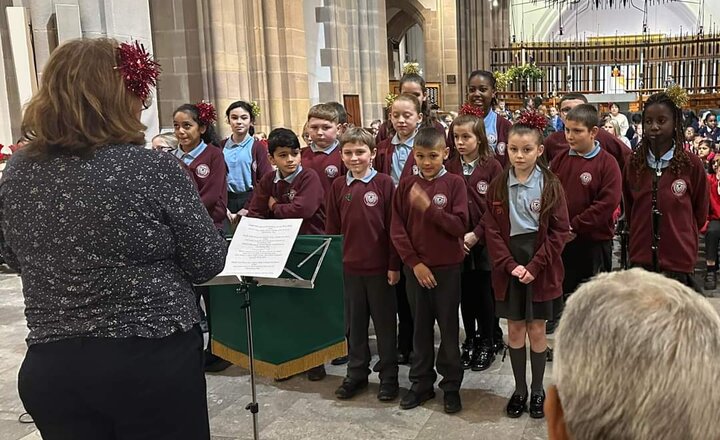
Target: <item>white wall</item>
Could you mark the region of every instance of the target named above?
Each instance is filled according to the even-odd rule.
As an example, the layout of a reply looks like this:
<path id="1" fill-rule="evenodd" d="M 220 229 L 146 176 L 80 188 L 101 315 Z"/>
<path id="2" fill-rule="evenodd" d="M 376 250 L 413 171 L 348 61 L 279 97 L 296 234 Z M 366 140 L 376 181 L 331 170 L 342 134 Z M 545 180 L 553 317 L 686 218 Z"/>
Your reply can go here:
<path id="1" fill-rule="evenodd" d="M 582 11 L 585 6 L 564 7 L 561 20 L 558 8 L 545 7 L 543 2 L 531 3 L 526 0 L 512 0 L 510 13 L 511 33 L 516 35 L 517 41 L 568 41 L 596 36 L 629 35 L 642 35 L 643 12 L 637 9 L 624 7 L 609 9 L 596 9 L 589 7 Z M 653 34 L 667 34 L 676 35 L 697 32 L 700 1 L 695 2 L 678 2 L 648 7 L 648 33 Z M 720 22 L 720 0 L 705 0 L 704 17 L 704 32 L 709 33 L 712 25 L 717 29 Z M 563 25 L 563 36 L 559 35 L 559 22 Z M 579 5 L 589 5 L 590 1 L 582 1 Z M 644 1 L 636 1 L 635 3 L 642 6 Z"/>
<path id="2" fill-rule="evenodd" d="M 323 0 L 303 0 L 303 6 L 306 41 L 306 54 L 308 77 L 309 97 L 311 105 L 319 103 L 320 101 L 318 84 L 322 82 L 331 82 L 331 72 L 329 67 L 325 67 L 321 66 L 320 50 L 325 48 L 324 24 L 316 22 L 315 7 L 323 7 Z"/>

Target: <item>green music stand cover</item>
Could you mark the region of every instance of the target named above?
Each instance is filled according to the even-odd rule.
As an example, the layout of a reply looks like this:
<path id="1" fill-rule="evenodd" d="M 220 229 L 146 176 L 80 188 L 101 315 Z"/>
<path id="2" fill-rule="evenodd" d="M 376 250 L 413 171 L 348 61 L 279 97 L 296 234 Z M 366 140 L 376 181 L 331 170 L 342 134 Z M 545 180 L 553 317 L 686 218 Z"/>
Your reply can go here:
<path id="1" fill-rule="evenodd" d="M 303 288 L 254 285 L 250 288 L 255 364 L 255 370 L 259 375 L 276 379 L 286 378 L 346 354 L 344 314 L 342 254 L 342 236 L 298 236 L 285 268 L 305 280 L 311 280 L 318 264 L 321 263 L 312 289 Z M 212 345 L 213 353 L 237 365 L 248 368 L 246 319 L 243 307 L 244 299 L 238 290 L 238 285 L 219 285 L 210 287 L 210 313 L 212 328 Z M 330 240 L 326 254 L 317 251 L 328 239 Z M 286 271 L 280 276 L 284 279 L 298 279 Z M 300 268 L 297 265 L 314 253 Z"/>

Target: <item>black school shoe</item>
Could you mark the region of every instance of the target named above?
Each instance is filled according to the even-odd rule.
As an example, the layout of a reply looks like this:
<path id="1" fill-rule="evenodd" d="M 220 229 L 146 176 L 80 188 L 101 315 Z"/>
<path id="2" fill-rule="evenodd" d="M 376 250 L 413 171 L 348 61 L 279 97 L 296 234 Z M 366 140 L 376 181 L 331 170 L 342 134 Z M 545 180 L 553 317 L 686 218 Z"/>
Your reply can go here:
<path id="1" fill-rule="evenodd" d="M 453 414 L 461 411 L 462 407 L 460 396 L 458 391 L 448 391 L 444 393 L 444 412 L 448 414 Z"/>
<path id="2" fill-rule="evenodd" d="M 307 373 L 307 379 L 310 381 L 319 381 L 325 378 L 327 374 L 324 365 L 319 365 L 308 370 Z"/>
<path id="3" fill-rule="evenodd" d="M 339 399 L 343 400 L 353 398 L 359 391 L 366 389 L 368 386 L 368 380 L 356 380 L 346 377 L 343 381 L 341 385 L 335 390 L 335 396 Z"/>
<path id="4" fill-rule="evenodd" d="M 208 351 L 205 351 L 204 366 L 204 372 L 219 372 L 223 371 L 232 365 L 232 363 L 215 355 Z"/>
<path id="5" fill-rule="evenodd" d="M 342 356 L 331 360 L 331 365 L 337 366 L 347 364 L 348 362 L 348 356 Z"/>
<path id="6" fill-rule="evenodd" d="M 526 405 L 528 398 L 527 393 L 524 397 L 518 394 L 513 394 L 509 401 L 507 405 L 506 410 L 507 415 L 511 418 L 517 418 L 521 416 L 523 412 L 527 411 L 527 405 Z"/>
<path id="7" fill-rule="evenodd" d="M 495 351 L 492 344 L 486 341 L 481 344 L 480 348 L 475 350 L 473 354 L 470 367 L 472 371 L 483 371 L 489 368 L 495 360 Z"/>
<path id="8" fill-rule="evenodd" d="M 387 402 L 395 400 L 399 394 L 399 386 L 397 382 L 392 383 L 381 383 L 379 389 L 377 396 L 378 401 Z"/>
<path id="9" fill-rule="evenodd" d="M 530 397 L 529 411 L 530 417 L 535 418 L 544 418 L 544 410 L 545 392 L 543 391 L 540 393 L 532 393 Z"/>
<path id="10" fill-rule="evenodd" d="M 414 408 L 435 397 L 435 392 L 431 389 L 421 393 L 417 393 L 411 389 L 405 394 L 401 400 L 400 404 L 400 408 L 405 410 Z"/>
<path id="11" fill-rule="evenodd" d="M 547 336 L 554 333 L 556 329 L 558 324 L 558 320 L 548 320 L 546 323 L 546 328 L 545 332 Z"/>
<path id="12" fill-rule="evenodd" d="M 401 365 L 405 365 L 410 363 L 410 352 L 408 352 L 398 351 L 397 360 L 398 364 Z"/>
<path id="13" fill-rule="evenodd" d="M 472 342 L 467 341 L 461 345 L 461 364 L 463 369 L 466 370 L 471 367 L 472 353 L 473 353 L 472 348 Z"/>

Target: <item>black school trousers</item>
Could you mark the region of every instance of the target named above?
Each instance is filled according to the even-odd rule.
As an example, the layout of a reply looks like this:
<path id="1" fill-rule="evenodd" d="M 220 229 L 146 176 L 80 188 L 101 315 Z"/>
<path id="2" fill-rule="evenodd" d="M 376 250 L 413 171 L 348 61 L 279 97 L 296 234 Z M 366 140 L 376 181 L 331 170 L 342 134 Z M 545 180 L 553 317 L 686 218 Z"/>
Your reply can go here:
<path id="1" fill-rule="evenodd" d="M 381 383 L 397 384 L 398 378 L 398 369 L 396 343 L 396 319 L 397 305 L 394 287 L 389 285 L 387 279 L 387 274 L 377 275 L 352 275 L 345 272 L 344 277 L 344 285 L 346 338 L 348 342 L 348 354 L 347 377 L 357 381 L 365 381 L 370 373 L 369 365 L 371 358 L 368 337 L 369 320 L 372 318 L 376 336 L 378 352 L 380 360 L 379 369 L 379 376 Z"/>
<path id="2" fill-rule="evenodd" d="M 191 331 L 175 333 L 165 338 L 73 338 L 50 343 L 36 344 L 29 347 L 19 373 L 18 386 L 20 397 L 26 409 L 32 417 L 44 440 L 210 440 L 205 378 L 203 370 L 203 337 L 197 325 Z"/>
<path id="3" fill-rule="evenodd" d="M 460 359 L 459 338 L 459 322 L 458 311 L 461 295 L 461 265 L 439 269 L 431 269 L 437 283 L 434 289 L 426 289 L 419 285 L 412 269 L 403 267 L 407 279 L 406 286 L 410 306 L 414 321 L 413 346 L 414 355 L 409 374 L 412 390 L 419 393 L 432 389 L 437 376 L 435 367 L 442 378 L 438 386 L 445 392 L 459 390 L 463 379 L 463 371 Z M 437 361 L 435 360 L 434 329 L 436 320 L 440 331 L 440 344 L 437 355 Z"/>
<path id="4" fill-rule="evenodd" d="M 612 269 L 612 240 L 597 241 L 583 240 L 577 238 L 567 243 L 563 251 L 562 256 L 565 272 L 563 283 L 563 294 L 566 299 L 582 284 L 597 274 L 603 272 L 610 272 Z"/>

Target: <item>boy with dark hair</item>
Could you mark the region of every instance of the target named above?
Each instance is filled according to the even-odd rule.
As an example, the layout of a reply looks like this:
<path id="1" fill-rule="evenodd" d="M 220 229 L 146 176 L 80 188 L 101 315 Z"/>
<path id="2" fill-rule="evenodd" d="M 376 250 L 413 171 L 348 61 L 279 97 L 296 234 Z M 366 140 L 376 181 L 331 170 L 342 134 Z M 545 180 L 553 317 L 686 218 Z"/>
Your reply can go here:
<path id="1" fill-rule="evenodd" d="M 277 167 L 276 173 L 268 173 L 262 178 L 253 194 L 247 216 L 257 218 L 303 218 L 300 234 L 316 235 L 323 234 L 324 230 L 325 215 L 323 205 L 324 192 L 317 174 L 311 169 L 304 169 L 300 162 L 300 146 L 297 136 L 291 130 L 283 128 L 275 128 L 268 137 L 268 153 L 271 164 Z"/>
<path id="2" fill-rule="evenodd" d="M 559 178 L 565 191 L 571 230 L 570 241 L 566 244 L 562 256 L 565 269 L 565 277 L 563 283 L 563 293 L 566 298 L 576 290 L 579 285 L 598 273 L 612 271 L 612 241 L 614 234 L 614 223 L 613 214 L 620 203 L 622 191 L 622 178 L 620 169 L 616 161 L 608 152 L 604 151 L 595 137 L 601 130 L 597 126 L 598 112 L 592 105 L 582 104 L 575 107 L 565 116 L 565 136 L 570 146 L 568 152 L 555 157 L 551 163 L 551 169 Z"/>
<path id="3" fill-rule="evenodd" d="M 380 361 L 378 365 L 380 381 L 380 387 L 377 397 L 380 401 L 390 401 L 396 399 L 399 393 L 396 342 L 396 298 L 392 286 L 398 283 L 400 276 L 400 261 L 390 242 L 390 227 L 394 184 L 390 176 L 379 173 L 371 167 L 376 152 L 374 136 L 362 128 L 351 128 L 341 137 L 340 145 L 343 161 L 349 171 L 344 178 L 337 179 L 333 184 L 326 200 L 327 212 L 326 233 L 330 235 L 343 234 L 343 258 L 346 336 L 348 343 L 349 360 L 346 377 L 334 393 L 338 399 L 349 399 L 368 386 L 370 354 L 368 339 L 368 325 L 371 316 L 375 330 Z"/>
<path id="4" fill-rule="evenodd" d="M 436 319 L 440 330 L 441 341 L 437 358 L 437 370 L 443 377 L 439 385 L 444 392 L 444 409 L 446 413 L 455 413 L 462 409 L 459 391 L 463 376 L 460 356 L 458 310 L 461 296 L 460 281 L 461 266 L 464 259 L 463 240 L 468 221 L 468 203 L 466 186 L 463 177 L 447 172 L 442 162 L 449 156 L 444 136 L 432 126 L 418 130 L 412 151 L 420 174 L 408 176 L 400 180 L 394 199 L 391 232 L 392 241 L 403 262 L 407 283 L 407 292 L 415 324 L 413 339 L 414 358 L 410 370 L 411 388 L 399 404 L 402 409 L 414 408 L 435 396 L 433 388 L 437 375 L 435 370 L 434 327 Z"/>
<path id="5" fill-rule="evenodd" d="M 313 169 L 320 178 L 324 192 L 328 193 L 333 182 L 336 178 L 344 176 L 347 171 L 344 166 L 341 158 L 338 138 L 342 131 L 340 114 L 335 106 L 329 103 L 315 105 L 309 109 L 307 125 L 311 140 L 310 147 L 302 150 L 302 163 L 308 169 Z"/>
<path id="6" fill-rule="evenodd" d="M 344 106 L 338 102 L 335 101 L 331 101 L 326 103 L 333 107 L 336 111 L 338 115 L 338 137 L 342 136 L 348 128 L 348 115 L 346 110 Z"/>

